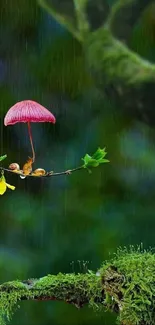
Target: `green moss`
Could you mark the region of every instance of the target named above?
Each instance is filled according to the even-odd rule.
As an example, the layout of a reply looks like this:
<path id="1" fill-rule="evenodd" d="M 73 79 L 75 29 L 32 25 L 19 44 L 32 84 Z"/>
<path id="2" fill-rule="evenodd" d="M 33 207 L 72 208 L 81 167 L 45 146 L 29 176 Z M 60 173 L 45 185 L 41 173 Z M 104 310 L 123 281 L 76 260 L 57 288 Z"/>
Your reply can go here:
<path id="1" fill-rule="evenodd" d="M 119 15 L 121 10 L 127 10 L 131 11 L 132 5 L 137 3 L 135 0 L 119 0 L 114 4 L 109 12 L 106 22 L 99 28 L 92 33 L 89 24 L 89 17 L 87 17 L 87 10 L 88 0 L 74 0 L 75 11 L 77 19 L 77 26 L 75 32 L 75 27 L 71 22 L 71 17 L 62 16 L 54 10 L 52 4 L 47 6 L 46 0 L 38 0 L 41 5 L 62 24 L 68 28 L 75 37 L 82 42 L 85 48 L 89 67 L 94 73 L 97 85 L 103 86 L 109 83 L 121 84 L 125 86 L 133 86 L 137 87 L 143 83 L 151 82 L 155 82 L 155 65 L 154 65 L 143 59 L 136 53 L 132 52 L 127 46 L 115 38 L 112 31 L 112 25 L 115 21 L 119 22 Z M 143 2 L 142 8 L 146 8 L 146 2 Z M 138 11 L 139 15 L 141 14 L 141 10 Z"/>
<path id="2" fill-rule="evenodd" d="M 94 273 L 88 274 L 64 274 L 60 273 L 56 276 L 50 275 L 44 277 L 35 283 L 34 290 L 39 290 L 39 295 L 46 294 L 54 297 L 58 300 L 62 300 L 75 305 L 76 307 L 80 307 L 84 304 L 89 303 L 92 305 L 95 304 L 96 297 L 98 301 L 101 299 L 101 287 L 99 281 Z"/>
<path id="3" fill-rule="evenodd" d="M 101 28 L 91 34 L 90 34 L 85 45 L 85 48 L 89 66 L 91 70 L 95 73 L 99 83 L 103 85 L 103 84 L 112 82 L 115 83 L 119 82 L 125 85 L 139 85 L 144 82 L 155 81 L 155 65 L 154 65 L 143 59 L 135 53 L 131 51 L 123 44 L 112 36 L 109 30 L 105 28 Z"/>
<path id="4" fill-rule="evenodd" d="M 81 39 L 82 40 L 84 40 L 87 35 L 88 31 L 89 33 L 90 28 L 88 20 L 87 21 L 86 9 L 88 1 L 89 0 L 73 0 L 77 16 L 78 25 L 78 29 L 80 33 Z"/>
<path id="5" fill-rule="evenodd" d="M 89 274 L 64 274 L 60 273 L 57 275 L 49 275 L 37 280 L 34 279 L 26 281 L 23 283 L 19 281 L 15 281 L 6 283 L 0 286 L 0 324 L 5 324 L 5 321 L 10 320 L 14 309 L 17 304 L 20 300 L 34 300 L 32 299 L 41 300 L 61 300 L 74 305 L 79 308 L 83 306 L 84 304 L 88 304 L 92 307 L 99 307 L 102 296 L 100 281 L 93 272 Z"/>
<path id="6" fill-rule="evenodd" d="M 10 320 L 12 315 L 13 310 L 15 307 L 17 303 L 25 293 L 25 286 L 21 283 L 17 281 L 13 281 L 15 282 L 9 282 L 6 284 L 1 285 L 0 292 L 0 324 L 5 324 L 6 320 Z"/>
<path id="7" fill-rule="evenodd" d="M 32 279 L 24 282 L 16 281 L 5 283 L 0 286 L 0 324 L 5 324 L 5 321 L 10 320 L 14 309 L 20 300 L 61 300 L 74 305 L 79 308 L 86 304 L 94 308 L 115 311 L 118 315 L 118 321 L 123 325 L 155 325 L 155 254 L 151 251 L 143 251 L 141 248 L 135 249 L 132 246 L 129 250 L 125 249 L 119 249 L 116 255 L 108 261 L 103 264 L 98 275 L 91 271 L 85 274 L 67 274 L 49 275 L 39 279 Z"/>
<path id="8" fill-rule="evenodd" d="M 106 291 L 108 296 L 107 305 L 110 309 L 114 303 L 114 302 L 118 305 L 120 313 L 119 320 L 121 324 L 130 325 L 136 325 L 140 324 L 151 325 L 155 324 L 155 255 L 150 251 L 142 251 L 139 247 L 137 250 L 132 247 L 129 250 L 125 249 L 124 250 L 120 249 L 112 260 L 109 262 L 104 263 L 100 271 L 103 283 L 103 286 Z"/>

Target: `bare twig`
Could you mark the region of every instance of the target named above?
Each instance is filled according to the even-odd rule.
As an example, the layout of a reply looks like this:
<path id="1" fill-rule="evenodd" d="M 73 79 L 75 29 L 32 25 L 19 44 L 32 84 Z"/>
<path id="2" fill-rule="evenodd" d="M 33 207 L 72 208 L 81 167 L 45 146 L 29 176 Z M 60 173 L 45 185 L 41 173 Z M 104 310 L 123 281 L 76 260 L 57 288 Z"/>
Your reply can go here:
<path id="1" fill-rule="evenodd" d="M 34 175 L 33 172 L 28 175 L 26 175 L 22 172 L 21 171 L 17 171 L 2 167 L 0 167 L 0 171 L 1 170 L 15 174 L 20 175 L 18 176 L 29 177 L 34 177 L 38 178 L 58 176 L 67 175 L 69 175 L 76 171 L 83 169 L 84 169 L 84 166 L 79 166 L 79 167 L 60 172 L 54 172 L 52 171 L 48 172 L 47 171 L 45 175 Z"/>

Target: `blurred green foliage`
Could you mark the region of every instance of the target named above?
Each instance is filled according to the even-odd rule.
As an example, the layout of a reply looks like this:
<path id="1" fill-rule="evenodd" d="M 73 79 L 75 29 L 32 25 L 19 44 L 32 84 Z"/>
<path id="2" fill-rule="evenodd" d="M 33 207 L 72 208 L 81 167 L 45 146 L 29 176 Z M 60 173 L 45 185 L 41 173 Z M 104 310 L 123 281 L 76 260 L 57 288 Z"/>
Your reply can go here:
<path id="1" fill-rule="evenodd" d="M 32 129 L 36 154 L 36 168 L 40 167 L 50 170 L 58 171 L 75 167 L 86 152 L 93 152 L 98 146 L 107 148 L 109 163 L 94 169 L 91 176 L 84 170 L 69 176 L 47 179 L 30 179 L 22 180 L 15 175 L 5 174 L 7 181 L 16 186 L 16 192 L 8 191 L 1 197 L 0 250 L 0 278 L 2 282 L 19 278 L 24 279 L 43 276 L 49 273 L 68 272 L 85 272 L 89 269 L 97 269 L 103 260 L 108 258 L 109 254 L 115 251 L 118 245 L 136 244 L 143 241 L 145 248 L 154 244 L 154 231 L 155 221 L 154 217 L 155 205 L 154 195 L 155 173 L 154 163 L 155 159 L 155 132 L 144 124 L 139 123 L 134 119 L 127 117 L 125 110 L 121 110 L 111 99 L 97 90 L 87 68 L 81 45 L 76 41 L 43 10 L 37 5 L 36 1 L 20 0 L 9 1 L 1 0 L 0 11 L 0 115 L 1 119 L 0 130 L 0 155 L 7 153 L 7 158 L 2 162 L 5 168 L 12 162 L 16 162 L 22 165 L 30 154 L 30 145 L 25 124 L 3 127 L 4 116 L 9 107 L 19 100 L 28 99 L 33 99 L 41 103 L 55 114 L 57 121 L 55 126 L 48 124 L 33 124 Z M 107 314 L 96 314 L 87 308 L 77 311 L 74 307 L 58 302 L 23 302 L 10 324 L 17 325 L 46 325 L 50 324 L 69 325 L 75 325 L 114 324 L 115 315 Z M 142 19 L 140 23 L 136 25 L 130 40 L 130 47 L 149 58 L 154 57 L 154 43 L 143 32 L 149 25 L 149 30 L 153 32 L 154 26 L 153 21 L 146 14 L 147 19 Z"/>
<path id="2" fill-rule="evenodd" d="M 30 58 L 29 67 L 33 74 L 35 78 L 42 88 L 52 92 L 68 96 L 72 99 L 76 97 L 81 94 L 91 86 L 93 82 L 85 66 L 84 56 L 81 44 L 69 34 L 66 34 L 66 36 L 63 35 L 57 36 L 56 40 L 50 44 L 46 44 L 42 49 L 37 58 L 34 56 Z M 40 69 L 37 67 L 40 66 Z"/>
<path id="3" fill-rule="evenodd" d="M 146 9 L 135 26 L 131 35 L 130 40 L 131 48 L 139 54 L 152 62 L 155 62 L 155 50 L 154 46 L 155 38 L 155 3 L 152 1 L 151 5 Z"/>
<path id="4" fill-rule="evenodd" d="M 8 156 L 6 155 L 2 155 L 4 156 L 0 156 L 0 161 L 2 161 Z"/>

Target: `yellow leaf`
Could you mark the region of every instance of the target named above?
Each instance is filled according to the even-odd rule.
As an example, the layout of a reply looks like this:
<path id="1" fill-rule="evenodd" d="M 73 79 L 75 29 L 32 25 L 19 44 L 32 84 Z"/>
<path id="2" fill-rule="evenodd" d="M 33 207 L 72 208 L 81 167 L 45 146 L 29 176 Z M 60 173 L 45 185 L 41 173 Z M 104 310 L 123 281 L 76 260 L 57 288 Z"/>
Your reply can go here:
<path id="1" fill-rule="evenodd" d="M 15 186 L 13 186 L 7 183 L 5 183 L 8 188 L 12 190 L 15 190 Z"/>
<path id="2" fill-rule="evenodd" d="M 3 195 L 6 191 L 7 187 L 12 190 L 15 190 L 15 186 L 13 186 L 7 183 L 6 182 L 4 175 L 2 175 L 2 177 L 0 179 L 0 195 Z"/>
<path id="3" fill-rule="evenodd" d="M 6 180 L 2 177 L 1 176 L 0 183 L 0 195 L 3 195 L 5 192 L 7 188 L 5 181 Z"/>

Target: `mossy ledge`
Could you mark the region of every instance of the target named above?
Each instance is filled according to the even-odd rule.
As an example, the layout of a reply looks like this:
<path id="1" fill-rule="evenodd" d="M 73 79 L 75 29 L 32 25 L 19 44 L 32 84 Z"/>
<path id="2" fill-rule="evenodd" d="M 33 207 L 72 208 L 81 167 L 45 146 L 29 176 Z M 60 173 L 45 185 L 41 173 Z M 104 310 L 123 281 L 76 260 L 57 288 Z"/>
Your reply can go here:
<path id="1" fill-rule="evenodd" d="M 100 311 L 105 310 L 116 312 L 118 316 L 117 321 L 123 325 L 155 325 L 155 254 L 151 251 L 143 251 L 139 248 L 135 249 L 131 247 L 129 250 L 125 249 L 119 249 L 115 255 L 108 261 L 104 262 L 98 272 L 89 271 L 85 274 L 68 274 L 48 275 L 39 279 L 31 279 L 24 281 L 14 281 L 5 283 L 0 286 L 0 324 L 4 324 L 11 319 L 13 310 L 19 301 L 24 300 L 53 300 L 62 301 L 74 305 L 78 308 L 82 308 L 85 304 Z"/>
<path id="2" fill-rule="evenodd" d="M 136 22 L 140 20 L 145 11 L 153 6 L 155 1 L 149 0 L 120 0 L 114 1 L 113 5 L 109 6 L 108 0 L 63 0 L 62 2 L 58 0 L 38 0 L 38 4 L 56 19 L 60 24 L 64 25 L 81 44 L 84 49 L 85 61 L 89 72 L 96 87 L 116 105 L 116 107 L 120 107 L 128 113 L 150 125 L 155 125 L 155 112 L 153 104 L 155 99 L 155 64 L 132 50 L 129 46 L 129 41 Z M 72 4 L 72 11 L 68 10 Z M 63 9 L 66 3 L 66 10 Z"/>

